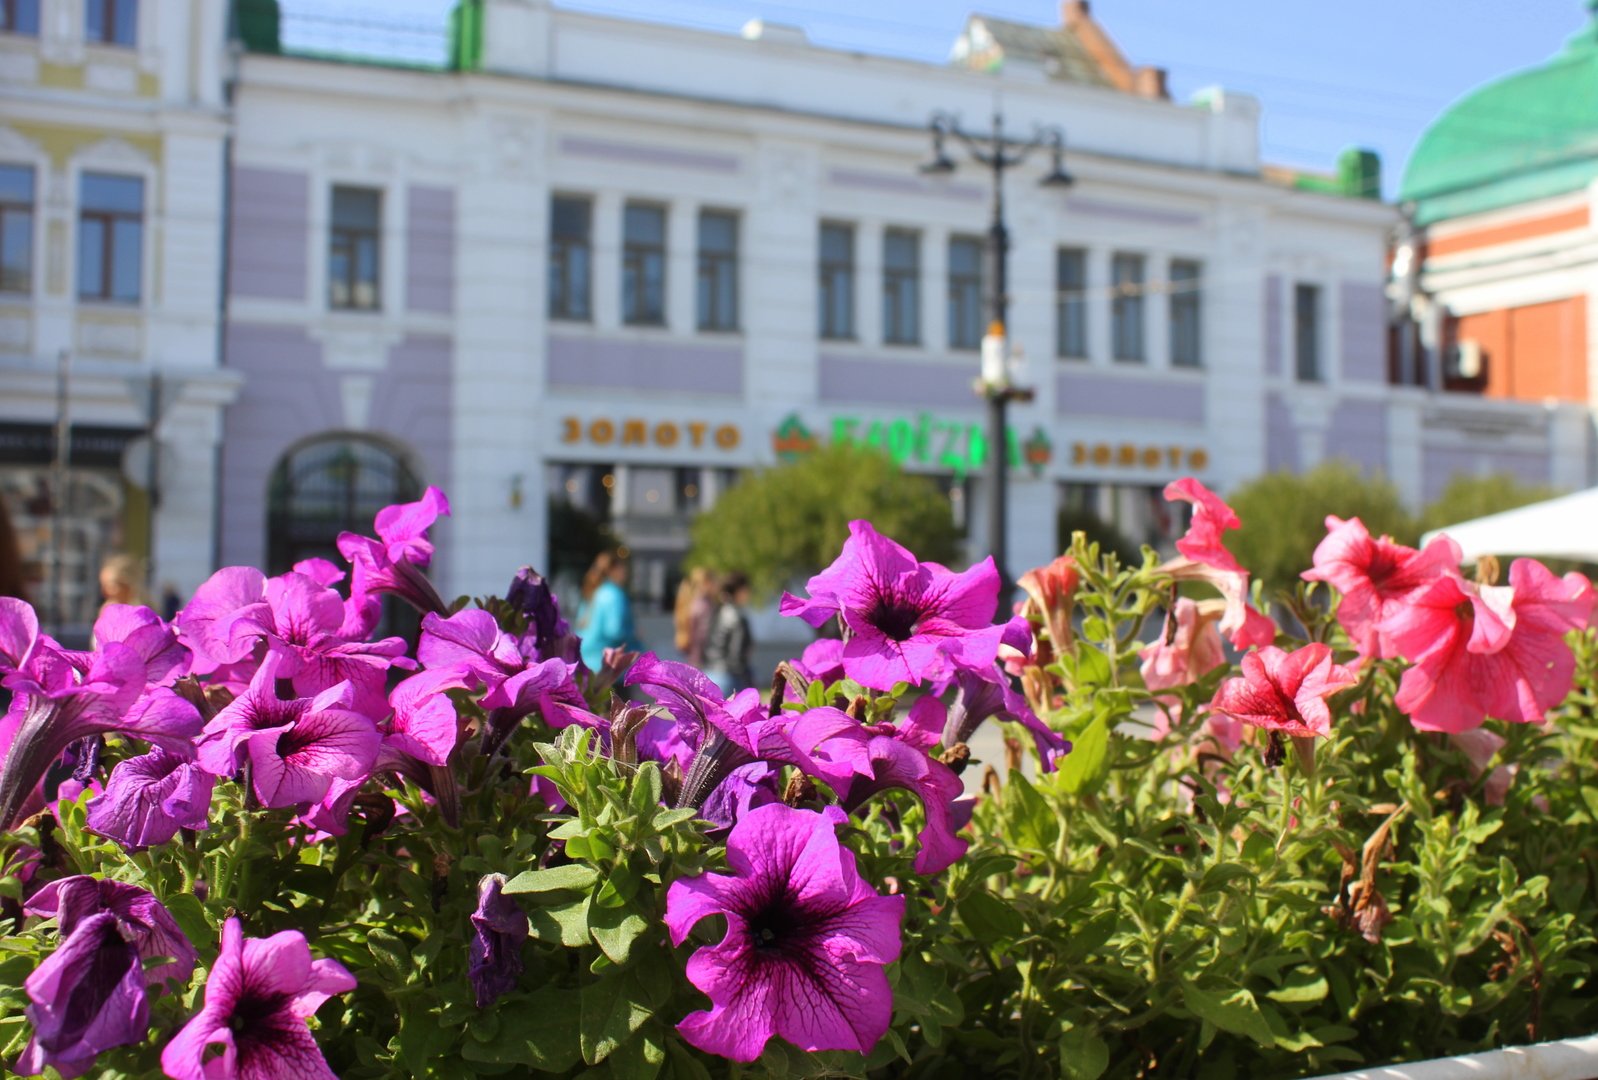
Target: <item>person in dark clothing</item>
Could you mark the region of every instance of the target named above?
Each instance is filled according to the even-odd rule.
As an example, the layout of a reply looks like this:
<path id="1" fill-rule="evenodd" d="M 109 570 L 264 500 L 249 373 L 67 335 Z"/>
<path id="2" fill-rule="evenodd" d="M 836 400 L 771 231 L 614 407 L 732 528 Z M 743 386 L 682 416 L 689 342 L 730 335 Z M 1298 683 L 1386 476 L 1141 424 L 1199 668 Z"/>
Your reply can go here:
<path id="1" fill-rule="evenodd" d="M 754 685 L 751 658 L 753 642 L 746 610 L 751 593 L 747 576 L 741 573 L 731 573 L 722 581 L 721 602 L 713 618 L 704 650 L 705 673 L 726 696 Z"/>

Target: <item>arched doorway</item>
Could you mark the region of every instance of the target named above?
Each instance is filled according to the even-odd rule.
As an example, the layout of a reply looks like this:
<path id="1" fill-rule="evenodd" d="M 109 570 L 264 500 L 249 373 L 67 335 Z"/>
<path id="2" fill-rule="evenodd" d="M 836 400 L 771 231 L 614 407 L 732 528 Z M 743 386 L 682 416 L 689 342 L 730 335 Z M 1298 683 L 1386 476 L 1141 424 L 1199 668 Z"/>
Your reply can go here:
<path id="1" fill-rule="evenodd" d="M 337 535 L 346 530 L 370 536 L 376 512 L 389 505 L 419 499 L 422 488 L 415 474 L 398 451 L 373 439 L 349 434 L 321 437 L 292 449 L 280 460 L 269 481 L 267 525 L 267 558 L 269 574 L 282 573 L 304 558 L 321 557 L 342 565 L 336 546 Z"/>

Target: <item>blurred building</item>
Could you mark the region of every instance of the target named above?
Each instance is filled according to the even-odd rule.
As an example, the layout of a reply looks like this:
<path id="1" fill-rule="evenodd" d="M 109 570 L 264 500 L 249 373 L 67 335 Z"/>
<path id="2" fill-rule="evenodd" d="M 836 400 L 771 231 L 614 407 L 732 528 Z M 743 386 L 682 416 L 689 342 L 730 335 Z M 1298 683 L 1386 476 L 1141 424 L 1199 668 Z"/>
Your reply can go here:
<path id="1" fill-rule="evenodd" d="M 150 557 L 159 570 L 152 587 L 168 581 L 192 588 L 214 566 L 215 466 L 221 407 L 233 398 L 239 379 L 218 370 L 224 156 L 228 125 L 223 92 L 227 14 L 222 4 L 182 5 L 121 0 L 8 0 L 0 6 L 0 372 L 0 497 L 18 525 L 37 602 L 57 632 L 85 635 L 100 601 L 96 579 L 101 559 L 117 551 Z M 63 403 L 71 425 L 63 469 L 57 472 L 56 434 Z"/>
<path id="2" fill-rule="evenodd" d="M 1590 330 L 1593 299 L 1598 296 L 1598 244 L 1593 225 L 1598 176 L 1598 11 L 1592 21 L 1546 62 L 1486 84 L 1449 108 L 1428 129 L 1409 161 L 1400 196 L 1410 226 L 1398 245 L 1391 292 L 1402 328 L 1395 332 L 1393 380 L 1500 399 L 1598 404 L 1598 355 Z"/>
<path id="3" fill-rule="evenodd" d="M 1302 469 L 1337 456 L 1392 476 L 1412 503 L 1435 494 L 1454 472 L 1509 468 L 1571 487 L 1587 481 L 1588 414 L 1390 382 L 1385 257 L 1396 213 L 1381 203 L 1375 157 L 1351 151 L 1328 176 L 1274 169 L 1259 159 L 1259 103 L 1217 88 L 1174 103 L 1159 69 L 1132 65 L 1080 1 L 1047 28 L 973 15 L 942 66 L 817 48 L 799 28 L 752 21 L 739 37 L 559 10 L 544 0 L 462 0 L 449 25 L 447 62 L 398 62 L 344 42 L 286 48 L 274 0 L 235 0 L 231 57 L 217 28 L 161 22 L 142 4 L 165 63 L 215 28 L 207 64 L 228 62 L 227 106 L 209 105 L 227 170 L 190 166 L 196 184 L 215 184 L 178 218 L 216 228 L 208 256 L 165 257 L 151 275 L 190 272 L 215 324 L 217 280 L 226 280 L 221 363 L 243 385 L 225 413 L 216 526 L 189 539 L 216 545 L 221 560 L 285 568 L 431 482 L 448 490 L 456 517 L 440 526 L 438 572 L 445 595 L 498 591 L 516 564 L 559 565 L 579 534 L 607 523 L 635 553 L 644 594 L 668 595 L 693 517 L 745 473 L 838 438 L 876 446 L 942 485 L 957 516 L 982 500 L 983 413 L 973 388 L 985 319 L 982 251 L 992 189 L 983 171 L 923 175 L 935 111 L 985 131 L 997 106 L 1010 133 L 1063 128 L 1074 187 L 1040 186 L 1050 167 L 1046 151 L 1007 176 L 1012 339 L 1035 400 L 1012 411 L 1011 567 L 1044 561 L 1056 551 L 1058 519 L 1100 518 L 1134 542 L 1166 542 L 1183 528 L 1158 493 L 1169 479 L 1192 473 L 1221 490 L 1273 468 Z M 19 350 L 18 368 L 54 371 L 53 344 Z M 63 188 L 63 245 L 80 198 Z M 973 550 L 982 551 L 981 514 L 971 515 Z"/>

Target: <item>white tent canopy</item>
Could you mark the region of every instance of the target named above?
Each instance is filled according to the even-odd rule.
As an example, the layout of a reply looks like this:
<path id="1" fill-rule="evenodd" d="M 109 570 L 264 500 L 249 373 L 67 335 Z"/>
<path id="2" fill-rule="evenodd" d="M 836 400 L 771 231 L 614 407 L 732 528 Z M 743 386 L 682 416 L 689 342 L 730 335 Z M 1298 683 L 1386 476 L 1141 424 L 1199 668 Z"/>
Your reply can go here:
<path id="1" fill-rule="evenodd" d="M 1460 545 L 1465 562 L 1473 561 L 1483 555 L 1559 558 L 1598 563 L 1598 487 L 1446 527 L 1426 534 L 1423 543 L 1440 534 L 1446 534 Z"/>

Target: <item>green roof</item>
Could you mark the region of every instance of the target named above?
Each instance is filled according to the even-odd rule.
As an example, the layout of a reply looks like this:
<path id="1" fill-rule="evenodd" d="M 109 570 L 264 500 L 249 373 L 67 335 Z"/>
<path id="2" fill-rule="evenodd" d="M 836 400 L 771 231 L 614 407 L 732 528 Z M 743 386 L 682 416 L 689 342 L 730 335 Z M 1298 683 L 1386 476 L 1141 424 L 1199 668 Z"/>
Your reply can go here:
<path id="1" fill-rule="evenodd" d="M 1598 176 L 1598 0 L 1587 0 L 1594 20 L 1548 62 L 1487 84 L 1455 103 L 1426 131 L 1411 156 L 1401 184 L 1399 200 L 1415 202 L 1415 220 L 1421 224 L 1504 207 L 1581 189 Z"/>

